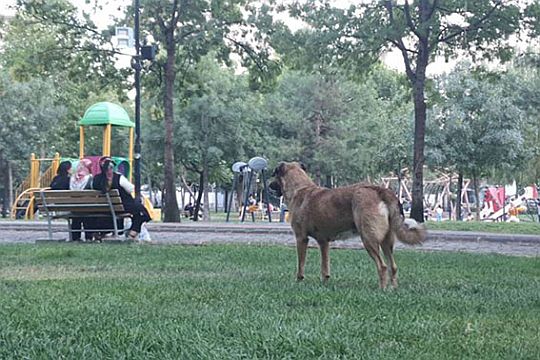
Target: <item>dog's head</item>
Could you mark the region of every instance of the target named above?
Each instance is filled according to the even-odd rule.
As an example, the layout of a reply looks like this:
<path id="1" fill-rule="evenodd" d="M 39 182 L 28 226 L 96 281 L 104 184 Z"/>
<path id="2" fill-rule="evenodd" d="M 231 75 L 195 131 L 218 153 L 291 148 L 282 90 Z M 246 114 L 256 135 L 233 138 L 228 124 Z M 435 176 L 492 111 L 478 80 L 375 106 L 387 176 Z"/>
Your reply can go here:
<path id="1" fill-rule="evenodd" d="M 295 169 L 299 170 L 305 173 L 306 169 L 305 165 L 301 163 L 293 162 L 289 163 L 285 162 L 280 162 L 273 172 L 271 176 L 275 179 L 270 183 L 269 187 L 275 194 L 275 195 L 279 197 L 283 195 L 283 190 L 285 181 L 284 180 L 289 173 Z"/>

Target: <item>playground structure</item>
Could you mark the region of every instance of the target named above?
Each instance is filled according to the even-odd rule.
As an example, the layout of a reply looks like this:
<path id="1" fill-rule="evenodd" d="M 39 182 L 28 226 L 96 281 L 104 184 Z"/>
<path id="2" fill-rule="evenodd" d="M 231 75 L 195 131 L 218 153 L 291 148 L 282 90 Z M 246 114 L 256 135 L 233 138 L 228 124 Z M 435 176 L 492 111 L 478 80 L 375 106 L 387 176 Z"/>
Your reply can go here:
<path id="1" fill-rule="evenodd" d="M 240 208 L 241 212 L 240 216 L 241 222 L 245 222 L 245 216 L 248 211 L 249 201 L 249 196 L 252 191 L 253 178 L 258 173 L 260 173 L 262 178 L 262 196 L 266 208 L 266 212 L 269 222 L 272 222 L 272 212 L 270 207 L 266 175 L 267 167 L 267 160 L 261 157 L 254 157 L 247 162 L 237 162 L 232 165 L 232 169 L 234 176 L 228 204 L 226 221 L 229 221 L 234 192 L 239 182 L 240 174 L 243 174 L 243 179 L 248 181 L 242 181 L 242 188 L 239 195 L 242 203 Z M 255 220 L 255 211 L 250 211 L 253 223 Z M 264 212 L 264 208 L 260 210 Z"/>
<path id="2" fill-rule="evenodd" d="M 79 158 L 62 158 L 57 152 L 53 158 L 36 158 L 35 154 L 31 154 L 30 161 L 30 172 L 27 178 L 16 189 L 14 202 L 11 208 L 11 219 L 21 218 L 28 219 L 34 218 L 34 192 L 47 188 L 56 174 L 59 164 L 63 161 L 71 161 L 74 169 L 79 160 L 85 158 L 92 161 L 92 175 L 96 175 L 100 172 L 99 165 L 99 159 L 103 156 L 111 157 L 116 164 L 115 170 L 121 173 L 131 181 L 132 173 L 134 141 L 134 124 L 127 113 L 121 106 L 108 102 L 99 102 L 89 107 L 79 122 Z M 129 128 L 129 153 L 127 158 L 111 155 L 112 133 L 113 127 Z M 102 155 L 85 155 L 85 127 L 91 126 L 103 127 Z M 154 220 L 159 219 L 160 215 L 159 210 L 154 209 L 150 200 L 142 196 L 142 201 Z M 41 169 L 50 161 L 50 166 L 41 173 Z"/>
<path id="3" fill-rule="evenodd" d="M 507 216 L 511 208 L 516 208 L 519 213 L 525 212 L 527 208 L 523 201 L 529 201 L 538 198 L 538 191 L 535 185 L 525 187 L 520 191 L 515 190 L 511 191 L 507 191 L 505 187 L 483 186 L 479 189 L 480 219 L 486 221 L 503 221 Z M 457 181 L 459 175 L 455 174 L 440 173 L 434 180 L 424 181 L 424 207 L 426 210 L 426 217 L 431 217 L 437 206 L 441 206 L 445 211 L 450 213 L 450 219 L 456 219 L 456 199 L 457 195 L 451 191 L 452 182 Z M 385 177 L 381 178 L 382 186 L 393 189 L 397 193 L 399 198 L 404 204 L 405 210 L 408 210 L 406 205 L 412 203 L 412 196 L 410 191 L 411 181 L 407 176 L 400 176 L 398 177 Z M 472 217 L 473 210 L 476 209 L 476 201 L 473 187 L 473 183 L 471 179 L 463 179 L 463 183 L 461 195 L 462 218 Z M 406 173 L 406 169 L 400 173 Z"/>
<path id="4" fill-rule="evenodd" d="M 21 217 L 25 219 L 29 219 L 33 217 L 34 201 L 34 191 L 38 191 L 49 186 L 56 173 L 61 160 L 60 156 L 57 152 L 53 158 L 37 158 L 33 152 L 30 157 L 30 172 L 26 179 L 15 189 L 14 201 L 11 207 L 11 218 L 14 219 Z M 41 172 L 42 164 L 50 163 L 48 168 L 43 172 Z"/>
<path id="5" fill-rule="evenodd" d="M 457 174 L 438 173 L 436 178 L 432 180 L 424 181 L 424 207 L 429 215 L 438 205 L 444 209 L 448 209 L 454 217 L 456 212 L 455 197 L 450 188 L 453 181 L 458 179 Z M 385 177 L 381 178 L 382 186 L 393 189 L 404 206 L 407 211 L 407 204 L 412 203 L 412 195 L 410 189 L 412 182 L 408 177 L 403 175 L 394 177 Z M 474 198 L 473 190 L 471 188 L 471 179 L 463 179 L 463 186 L 461 196 L 461 203 L 464 210 L 470 213 Z M 406 169 L 403 169 L 400 174 L 406 174 Z"/>
<path id="6" fill-rule="evenodd" d="M 515 190 L 508 195 L 506 187 L 488 187 L 485 192 L 484 201 L 484 205 L 480 212 L 480 217 L 482 220 L 493 221 L 501 221 L 511 213 L 511 209 L 515 208 L 518 213 L 523 213 L 527 211 L 527 201 L 539 198 L 536 186 L 528 186 L 519 192 Z"/>

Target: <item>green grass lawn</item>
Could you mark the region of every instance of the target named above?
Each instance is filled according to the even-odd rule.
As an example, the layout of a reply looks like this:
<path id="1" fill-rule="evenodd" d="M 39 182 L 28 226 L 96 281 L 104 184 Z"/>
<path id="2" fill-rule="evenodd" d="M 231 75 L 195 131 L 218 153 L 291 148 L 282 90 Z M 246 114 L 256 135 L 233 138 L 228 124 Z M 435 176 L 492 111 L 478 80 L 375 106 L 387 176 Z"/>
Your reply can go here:
<path id="1" fill-rule="evenodd" d="M 539 259 L 474 254 L 397 252 L 397 261 L 400 268 L 400 290 L 378 290 L 374 264 L 365 252 L 356 250 L 335 250 L 331 252 L 333 277 L 326 287 L 318 280 L 319 258 L 317 249 L 310 249 L 305 282 L 294 282 L 296 255 L 294 248 L 229 245 L 216 245 L 200 247 L 180 246 L 94 245 L 0 245 L 0 359 L 398 359 L 537 359 L 540 352 L 540 268 Z"/>
<path id="2" fill-rule="evenodd" d="M 540 235 L 540 223 L 536 222 L 522 222 L 518 223 L 498 222 L 463 221 L 445 221 L 439 222 L 433 221 L 429 221 L 425 223 L 429 230 L 441 230 L 464 231 L 469 231 L 514 234 L 527 234 Z"/>

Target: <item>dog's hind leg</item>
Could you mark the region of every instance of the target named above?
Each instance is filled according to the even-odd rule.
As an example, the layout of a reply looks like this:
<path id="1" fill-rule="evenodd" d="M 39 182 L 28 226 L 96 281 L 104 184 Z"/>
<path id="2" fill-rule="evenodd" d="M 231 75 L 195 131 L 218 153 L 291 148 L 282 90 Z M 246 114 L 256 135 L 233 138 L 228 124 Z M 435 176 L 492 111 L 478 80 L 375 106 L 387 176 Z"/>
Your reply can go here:
<path id="1" fill-rule="evenodd" d="M 327 282 L 330 277 L 330 271 L 329 248 L 329 241 L 325 239 L 321 240 L 317 239 L 318 244 L 319 244 L 321 255 L 321 278 L 323 282 Z"/>
<path id="2" fill-rule="evenodd" d="M 381 247 L 388 263 L 389 263 L 390 269 L 391 279 L 391 283 L 392 287 L 397 288 L 398 284 L 397 283 L 397 269 L 398 271 L 397 265 L 394 259 L 393 252 L 395 237 L 393 233 L 390 230 L 382 242 Z"/>
<path id="3" fill-rule="evenodd" d="M 381 289 L 386 288 L 387 284 L 387 267 L 380 255 L 380 247 L 377 241 L 374 241 L 370 239 L 363 240 L 364 246 L 368 253 L 372 258 L 375 262 L 377 269 L 379 277 L 379 285 Z"/>
<path id="4" fill-rule="evenodd" d="M 355 225 L 360 235 L 365 248 L 368 253 L 374 261 L 376 265 L 379 278 L 379 285 L 382 290 L 387 287 L 387 267 L 380 254 L 380 245 L 383 241 L 388 228 L 388 222 L 386 217 L 382 216 L 383 214 L 372 216 L 363 216 L 359 213 L 355 215 Z"/>
<path id="5" fill-rule="evenodd" d="M 306 258 L 307 249 L 308 245 L 308 237 L 306 236 L 300 236 L 296 235 L 297 255 L 298 259 L 297 280 L 300 281 L 304 279 L 304 270 Z"/>

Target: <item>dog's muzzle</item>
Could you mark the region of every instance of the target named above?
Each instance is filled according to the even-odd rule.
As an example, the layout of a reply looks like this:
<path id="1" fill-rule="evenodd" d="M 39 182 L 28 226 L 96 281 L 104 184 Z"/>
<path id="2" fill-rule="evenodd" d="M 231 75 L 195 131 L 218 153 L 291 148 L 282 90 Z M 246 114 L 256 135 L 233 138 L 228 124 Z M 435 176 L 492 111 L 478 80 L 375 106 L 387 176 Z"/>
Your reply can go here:
<path id="1" fill-rule="evenodd" d="M 280 197 L 282 196 L 282 191 L 281 186 L 277 180 L 275 180 L 270 183 L 269 188 L 270 190 L 275 196 Z"/>

